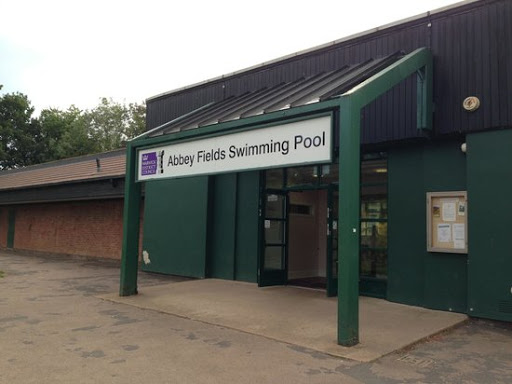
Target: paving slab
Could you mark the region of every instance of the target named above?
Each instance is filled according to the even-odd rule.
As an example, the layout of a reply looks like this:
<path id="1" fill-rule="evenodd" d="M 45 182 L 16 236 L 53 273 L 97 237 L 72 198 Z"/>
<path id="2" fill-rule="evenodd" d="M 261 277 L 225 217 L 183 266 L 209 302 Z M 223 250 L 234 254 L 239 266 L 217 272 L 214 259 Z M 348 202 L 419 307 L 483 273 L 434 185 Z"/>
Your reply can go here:
<path id="1" fill-rule="evenodd" d="M 138 307 L 148 309 L 237 330 L 320 352 L 361 362 L 369 362 L 406 347 L 468 320 L 466 315 L 397 304 L 385 300 L 366 297 L 360 297 L 360 343 L 352 347 L 343 347 L 336 344 L 337 318 L 337 298 L 327 298 L 324 291 L 288 286 L 280 286 L 260 288 L 255 284 L 250 283 L 213 279 L 204 279 L 140 288 L 138 296 L 120 297 L 115 293 L 98 296 L 103 299 Z"/>

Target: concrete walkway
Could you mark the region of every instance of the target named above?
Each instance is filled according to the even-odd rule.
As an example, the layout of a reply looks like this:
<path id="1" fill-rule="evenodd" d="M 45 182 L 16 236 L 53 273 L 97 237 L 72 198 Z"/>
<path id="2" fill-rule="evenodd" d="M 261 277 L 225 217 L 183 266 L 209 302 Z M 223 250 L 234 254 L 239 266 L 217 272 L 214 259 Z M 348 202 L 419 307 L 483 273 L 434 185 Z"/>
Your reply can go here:
<path id="1" fill-rule="evenodd" d="M 468 319 L 465 315 L 396 304 L 383 300 L 365 297 L 360 297 L 360 344 L 349 348 L 339 346 L 336 342 L 337 312 L 337 298 L 326 298 L 324 291 L 285 286 L 259 288 L 254 284 L 212 279 L 205 280 L 193 280 L 144 288 L 136 296 L 120 297 L 116 294 L 101 295 L 103 299 L 170 314 L 210 324 L 222 326 L 332 355 L 362 362 L 369 362 L 401 349 L 456 325 Z"/>

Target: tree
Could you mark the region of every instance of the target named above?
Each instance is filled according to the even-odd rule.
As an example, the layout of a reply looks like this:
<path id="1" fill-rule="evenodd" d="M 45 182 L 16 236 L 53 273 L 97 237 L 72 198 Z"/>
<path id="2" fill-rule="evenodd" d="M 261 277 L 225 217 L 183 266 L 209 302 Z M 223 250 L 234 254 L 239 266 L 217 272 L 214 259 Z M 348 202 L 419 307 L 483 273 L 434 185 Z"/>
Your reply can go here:
<path id="1" fill-rule="evenodd" d="M 40 140 L 40 126 L 37 120 L 32 118 L 34 110 L 26 95 L 19 93 L 11 93 L 0 96 L 0 169 L 6 169 L 29 165 L 37 163 L 41 161 L 40 154 L 40 149 L 41 145 Z"/>
<path id="2" fill-rule="evenodd" d="M 114 150 L 120 148 L 127 139 L 132 138 L 143 132 L 145 128 L 145 105 L 133 104 L 126 105 L 115 102 L 112 99 L 102 98 L 98 106 L 91 110 L 85 113 L 89 121 L 91 133 L 98 143 L 102 151 Z"/>
<path id="3" fill-rule="evenodd" d="M 26 96 L 20 93 L 13 93 L 0 96 L 0 169 L 15 168 L 65 158 L 118 149 L 123 146 L 123 142 L 140 134 L 145 131 L 145 115 L 146 109 L 144 104 L 131 103 L 127 105 L 118 103 L 111 99 L 103 98 L 95 108 L 83 111 L 73 105 L 64 111 L 54 108 L 42 110 L 38 118 L 33 118 L 34 109 Z"/>
<path id="4" fill-rule="evenodd" d="M 39 119 L 42 129 L 41 133 L 44 147 L 41 151 L 41 156 L 44 161 L 48 161 L 88 154 L 101 151 L 101 148 L 90 131 L 88 118 L 84 112 L 72 105 L 65 112 L 55 108 L 43 110 L 40 115 Z"/>

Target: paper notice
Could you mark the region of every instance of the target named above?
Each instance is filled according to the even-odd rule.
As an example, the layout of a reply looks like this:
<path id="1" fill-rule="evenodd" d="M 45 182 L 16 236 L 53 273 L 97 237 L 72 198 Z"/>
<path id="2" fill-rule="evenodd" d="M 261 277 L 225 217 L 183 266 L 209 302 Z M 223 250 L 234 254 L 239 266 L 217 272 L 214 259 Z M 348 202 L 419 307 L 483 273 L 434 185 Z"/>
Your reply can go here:
<path id="1" fill-rule="evenodd" d="M 454 202 L 446 202 L 442 204 L 442 220 L 445 221 L 456 221 L 456 203 Z"/>
<path id="2" fill-rule="evenodd" d="M 447 243 L 451 242 L 451 224 L 438 224 L 437 227 L 437 238 L 438 242 L 443 243 Z"/>
<path id="3" fill-rule="evenodd" d="M 271 227 L 271 223 L 270 220 L 265 220 L 264 225 L 265 229 L 269 229 Z"/>
<path id="4" fill-rule="evenodd" d="M 465 224 L 453 224 L 453 230 L 454 248 L 458 249 L 462 249 L 465 248 Z"/>
<path id="5" fill-rule="evenodd" d="M 465 242 L 460 240 L 454 240 L 454 248 L 457 249 L 464 249 L 465 247 Z"/>
<path id="6" fill-rule="evenodd" d="M 466 209 L 466 205 L 465 202 L 460 202 L 458 206 L 458 215 L 461 216 L 465 216 Z"/>

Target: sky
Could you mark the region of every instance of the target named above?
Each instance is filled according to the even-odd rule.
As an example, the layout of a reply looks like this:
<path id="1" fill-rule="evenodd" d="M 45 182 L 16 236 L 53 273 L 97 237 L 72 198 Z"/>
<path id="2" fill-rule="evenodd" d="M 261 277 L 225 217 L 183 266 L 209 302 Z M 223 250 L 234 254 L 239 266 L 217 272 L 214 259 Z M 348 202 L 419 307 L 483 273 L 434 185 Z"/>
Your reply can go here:
<path id="1" fill-rule="evenodd" d="M 342 1 L 259 0 L 251 2 L 219 0 L 215 1 L 197 0 L 178 1 L 136 0 L 81 0 L 0 0 L 0 82 L 3 86 L 0 94 L 19 92 L 26 94 L 37 112 L 45 108 L 66 109 L 73 104 L 82 109 L 90 109 L 97 105 L 101 97 L 109 97 L 122 103 L 141 102 L 150 97 L 239 70 L 390 23 L 456 3 L 452 0 L 410 0 Z"/>

